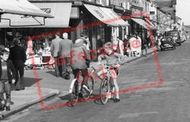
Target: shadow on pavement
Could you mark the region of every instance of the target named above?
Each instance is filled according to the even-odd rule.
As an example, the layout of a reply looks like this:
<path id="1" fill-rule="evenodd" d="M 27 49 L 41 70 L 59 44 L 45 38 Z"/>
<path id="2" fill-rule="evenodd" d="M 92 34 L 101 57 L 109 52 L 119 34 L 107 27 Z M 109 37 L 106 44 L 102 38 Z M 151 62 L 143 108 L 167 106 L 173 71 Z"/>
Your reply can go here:
<path id="1" fill-rule="evenodd" d="M 62 100 L 70 100 L 70 96 L 71 98 L 70 94 L 65 94 L 67 95 L 61 95 L 58 97 Z"/>
<path id="2" fill-rule="evenodd" d="M 24 81 L 25 87 L 29 87 L 33 85 L 38 81 L 42 80 L 42 78 L 34 78 L 28 77 L 24 77 Z"/>
<path id="3" fill-rule="evenodd" d="M 46 73 L 50 74 L 51 75 L 56 76 L 55 73 L 55 71 L 47 71 Z"/>

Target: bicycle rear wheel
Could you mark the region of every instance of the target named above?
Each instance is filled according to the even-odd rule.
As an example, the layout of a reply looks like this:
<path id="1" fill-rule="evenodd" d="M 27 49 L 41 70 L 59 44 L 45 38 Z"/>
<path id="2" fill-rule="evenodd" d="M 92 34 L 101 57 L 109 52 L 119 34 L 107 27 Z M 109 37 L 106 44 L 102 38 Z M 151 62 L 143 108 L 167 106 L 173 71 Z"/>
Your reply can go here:
<path id="1" fill-rule="evenodd" d="M 76 79 L 72 90 L 72 92 L 70 98 L 69 103 L 72 107 L 76 105 L 78 101 L 79 97 L 79 87 L 78 89 L 79 85 L 78 87 L 78 82 Z"/>
<path id="2" fill-rule="evenodd" d="M 110 79 L 106 78 L 102 80 L 100 86 L 100 94 L 99 92 L 100 97 L 100 101 L 102 104 L 106 104 L 108 101 L 111 95 L 110 86 L 109 80 Z"/>

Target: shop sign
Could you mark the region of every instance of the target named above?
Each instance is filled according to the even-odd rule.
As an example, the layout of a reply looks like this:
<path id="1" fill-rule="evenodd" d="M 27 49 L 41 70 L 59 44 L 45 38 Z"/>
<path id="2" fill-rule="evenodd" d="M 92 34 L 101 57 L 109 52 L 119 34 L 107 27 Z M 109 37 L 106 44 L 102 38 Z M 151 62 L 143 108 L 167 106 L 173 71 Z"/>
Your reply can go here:
<path id="1" fill-rule="evenodd" d="M 143 1 L 141 0 L 131 0 L 131 5 L 139 7 L 143 7 Z"/>
<path id="2" fill-rule="evenodd" d="M 45 12 L 46 13 L 50 14 L 51 12 L 51 8 L 42 8 L 41 10 Z"/>
<path id="3" fill-rule="evenodd" d="M 130 39 L 129 40 L 130 45 L 131 51 L 130 49 L 129 55 L 132 57 L 140 57 L 142 52 L 141 47 L 142 43 L 141 39 L 133 37 Z"/>
<path id="4" fill-rule="evenodd" d="M 96 0 L 96 3 L 104 6 L 109 6 L 109 0 Z"/>
<path id="5" fill-rule="evenodd" d="M 136 8 L 131 8 L 132 13 L 140 13 L 142 11 L 140 9 Z"/>
<path id="6" fill-rule="evenodd" d="M 50 14 L 54 16 L 54 18 L 47 18 L 46 21 L 46 25 L 44 26 L 49 27 L 68 27 L 69 25 L 70 18 L 71 14 L 72 6 L 71 8 L 72 4 L 73 3 L 68 2 L 67 4 L 66 2 L 60 3 L 56 2 L 46 3 L 42 3 L 38 2 L 40 3 L 33 3 L 37 6 L 43 10 L 45 8 L 46 10 L 47 8 L 52 11 L 51 12 Z M 77 17 L 77 13 L 76 15 L 72 15 L 76 17 Z"/>
<path id="7" fill-rule="evenodd" d="M 37 3 L 34 3 L 35 5 L 45 12 L 55 17 L 53 18 L 46 18 L 44 26 L 39 26 L 39 23 L 43 23 L 43 18 L 41 17 L 35 17 L 35 19 L 33 19 L 32 17 L 16 15 L 6 14 L 1 16 L 4 18 L 11 18 L 11 22 L 12 26 L 16 26 L 19 25 L 21 27 L 32 27 L 36 26 L 43 27 L 69 27 L 70 16 L 71 14 L 72 3 L 46 3 L 41 2 Z M 0 22 L 0 27 L 9 27 L 9 21 L 5 20 L 2 20 L 1 24 Z M 75 16 L 76 17 L 77 17 L 76 13 Z"/>

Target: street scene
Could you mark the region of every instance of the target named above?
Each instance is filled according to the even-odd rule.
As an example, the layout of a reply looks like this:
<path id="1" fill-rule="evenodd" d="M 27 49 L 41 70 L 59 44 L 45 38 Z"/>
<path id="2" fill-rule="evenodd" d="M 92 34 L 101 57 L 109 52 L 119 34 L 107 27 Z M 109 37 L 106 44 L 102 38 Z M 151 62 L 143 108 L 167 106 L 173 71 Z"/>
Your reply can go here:
<path id="1" fill-rule="evenodd" d="M 189 92 L 190 94 L 189 85 L 189 66 L 190 61 L 189 50 L 190 42 L 185 42 L 183 46 L 180 47 L 173 51 L 161 52 L 158 54 L 162 72 L 164 75 L 164 84 L 157 88 L 151 88 L 125 94 L 120 95 L 121 102 L 115 103 L 111 100 L 105 105 L 103 105 L 94 101 L 88 102 L 84 102 L 80 103 L 73 107 L 63 106 L 56 109 L 48 110 L 41 110 L 40 105 L 36 105 L 13 116 L 7 120 L 15 122 L 44 122 L 42 121 L 49 122 L 74 122 L 72 121 L 79 122 L 103 122 L 116 122 L 114 121 L 123 122 L 161 122 L 189 122 L 189 113 L 190 109 L 189 105 L 190 99 Z M 148 56 L 123 65 L 120 70 L 120 74 L 118 80 L 118 84 L 121 90 L 129 87 L 151 82 L 155 82 L 158 78 L 153 57 L 149 54 Z M 47 101 L 48 106 L 66 102 L 66 100 L 60 98 L 60 97 L 56 97 Z M 43 85 L 42 86 L 51 88 L 56 84 L 50 80 L 44 80 L 41 82 Z M 60 84 L 59 88 L 67 90 L 69 85 L 68 81 L 61 81 L 60 79 L 59 84 Z M 50 84 L 51 85 L 46 86 L 44 84 Z"/>
<path id="2" fill-rule="evenodd" d="M 190 2 L 186 0 L 182 1 L 178 0 L 58 0 L 0 0 L 0 107 L 0 121 L 5 122 L 82 122 L 116 122 L 114 121 L 124 122 L 189 122 L 190 117 L 189 112 L 190 91 L 189 86 L 189 70 L 190 58 L 189 54 L 190 38 L 190 20 L 186 13 L 187 13 Z"/>

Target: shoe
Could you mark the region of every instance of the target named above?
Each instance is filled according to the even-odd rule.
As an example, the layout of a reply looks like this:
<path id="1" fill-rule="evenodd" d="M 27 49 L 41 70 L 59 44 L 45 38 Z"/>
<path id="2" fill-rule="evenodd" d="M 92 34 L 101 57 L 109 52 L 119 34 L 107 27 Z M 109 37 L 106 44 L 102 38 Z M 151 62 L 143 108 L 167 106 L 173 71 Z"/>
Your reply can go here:
<path id="1" fill-rule="evenodd" d="M 88 92 L 90 93 L 91 91 L 88 86 L 84 84 L 82 87 Z"/>
<path id="2" fill-rule="evenodd" d="M 25 90 L 25 87 L 22 87 L 21 90 Z"/>
<path id="3" fill-rule="evenodd" d="M 0 105 L 0 111 L 4 111 L 4 106 Z"/>
<path id="4" fill-rule="evenodd" d="M 79 93 L 79 98 L 84 98 L 84 97 L 82 93 Z"/>
<path id="5" fill-rule="evenodd" d="M 5 109 L 6 111 L 10 111 L 10 106 L 6 106 Z"/>
<path id="6" fill-rule="evenodd" d="M 59 74 L 55 74 L 56 77 L 60 77 L 60 75 Z"/>
<path id="7" fill-rule="evenodd" d="M 63 76 L 64 79 L 69 80 L 70 80 L 70 74 L 69 73 L 65 73 Z"/>
<path id="8" fill-rule="evenodd" d="M 26 89 L 23 87 L 22 88 L 18 88 L 14 89 L 17 91 Z"/>
<path id="9" fill-rule="evenodd" d="M 115 98 L 114 101 L 114 103 L 116 103 L 120 101 L 120 99 L 119 98 Z"/>

